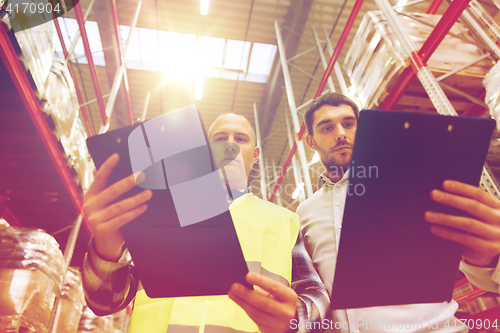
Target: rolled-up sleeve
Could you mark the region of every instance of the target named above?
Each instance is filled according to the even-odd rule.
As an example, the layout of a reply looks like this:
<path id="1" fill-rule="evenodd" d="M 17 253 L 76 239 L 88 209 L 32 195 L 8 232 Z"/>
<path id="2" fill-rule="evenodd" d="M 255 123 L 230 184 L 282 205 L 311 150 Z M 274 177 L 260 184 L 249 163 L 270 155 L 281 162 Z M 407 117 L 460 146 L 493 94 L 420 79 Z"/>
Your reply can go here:
<path id="1" fill-rule="evenodd" d="M 107 315 L 124 309 L 134 297 L 137 290 L 138 280 L 130 255 L 127 250 L 124 251 L 121 258 L 116 262 L 107 261 L 98 256 L 92 239 L 89 243 L 88 247 L 88 251 L 85 256 L 83 264 L 83 288 L 88 306 L 98 315 Z"/>
<path id="2" fill-rule="evenodd" d="M 320 332 L 322 322 L 328 316 L 330 300 L 327 290 L 315 268 L 305 246 L 300 231 L 296 244 L 292 252 L 292 287 L 298 295 L 297 312 L 297 316 L 299 332 Z"/>

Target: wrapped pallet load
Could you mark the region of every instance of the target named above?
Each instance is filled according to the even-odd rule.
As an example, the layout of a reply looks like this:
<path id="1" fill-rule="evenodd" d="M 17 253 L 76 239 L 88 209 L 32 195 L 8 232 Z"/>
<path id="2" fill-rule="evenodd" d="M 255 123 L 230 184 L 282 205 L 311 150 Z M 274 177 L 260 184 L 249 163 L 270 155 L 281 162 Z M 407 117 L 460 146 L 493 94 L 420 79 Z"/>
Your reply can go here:
<path id="1" fill-rule="evenodd" d="M 58 304 L 54 321 L 55 323 L 52 333 L 57 333 L 61 332 L 68 333 L 77 333 L 82 314 L 83 308 L 85 304 L 81 275 L 79 271 L 70 267 L 65 274 L 65 279 L 64 283 Z"/>
<path id="2" fill-rule="evenodd" d="M 0 225 L 0 328 L 9 332 L 29 332 L 46 333 L 55 298 L 61 291 L 64 262 L 63 255 L 56 240 L 42 230 L 38 229 L 11 227 Z"/>
<path id="3" fill-rule="evenodd" d="M 371 11 L 366 13 L 361 23 L 345 59 L 344 66 L 359 100 L 363 108 L 377 108 L 396 84 L 404 68 L 409 67 L 409 61 L 399 41 L 382 13 L 378 11 Z M 464 65 L 482 56 L 485 52 L 474 44 L 474 40 L 464 25 L 458 22 L 452 27 L 451 32 L 455 37 L 451 35 L 446 36 L 430 59 L 427 64 L 436 77 Z M 408 34 L 415 49 L 419 50 L 441 17 L 440 15 L 420 14 L 410 14 L 413 18 L 405 16 L 397 16 Z M 461 71 L 457 76 L 478 77 L 483 78 L 491 66 L 491 60 L 483 60 Z"/>
<path id="4" fill-rule="evenodd" d="M 79 107 L 74 84 L 64 61 L 55 58 L 51 63 L 50 70 L 45 84 L 44 93 L 41 97 L 41 106 L 43 111 L 47 116 L 48 123 L 53 133 L 57 138 L 68 137 L 70 136 L 75 120 L 78 116 Z"/>
<path id="5" fill-rule="evenodd" d="M 14 45 L 18 55 L 19 59 L 26 70 L 28 79 L 33 81 L 35 94 L 39 98 L 44 94 L 45 84 L 51 68 L 55 50 L 55 30 L 53 21 L 22 31 L 16 32 L 15 35 L 18 45 Z"/>
<path id="6" fill-rule="evenodd" d="M 94 167 L 91 161 L 86 144 L 87 135 L 84 127 L 79 117 L 79 107 L 75 87 L 70 75 L 67 65 L 62 60 L 54 59 L 45 86 L 44 93 L 41 100 L 42 111 L 45 113 L 48 124 L 54 134 L 61 145 L 63 157 L 65 156 L 67 165 L 82 193 L 88 188 L 92 179 L 92 171 Z"/>
<path id="7" fill-rule="evenodd" d="M 92 171 L 94 168 L 94 164 L 90 157 L 86 143 L 87 135 L 84 127 L 80 119 L 76 118 L 69 137 L 61 138 L 61 144 L 63 145 L 66 158 L 67 164 L 72 174 L 76 184 L 85 192 L 89 187 L 93 179 Z"/>

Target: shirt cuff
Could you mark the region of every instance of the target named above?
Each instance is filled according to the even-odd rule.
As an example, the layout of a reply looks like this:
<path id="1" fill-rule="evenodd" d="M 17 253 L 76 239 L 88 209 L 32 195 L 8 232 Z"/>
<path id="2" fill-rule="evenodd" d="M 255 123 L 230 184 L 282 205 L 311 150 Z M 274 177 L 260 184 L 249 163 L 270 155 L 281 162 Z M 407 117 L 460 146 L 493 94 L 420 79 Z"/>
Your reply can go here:
<path id="1" fill-rule="evenodd" d="M 89 264 L 96 276 L 105 281 L 113 281 L 116 275 L 116 273 L 119 269 L 130 265 L 132 260 L 130 255 L 127 249 L 124 250 L 120 259 L 116 262 L 106 260 L 99 256 L 95 247 L 94 239 L 92 238 L 89 243 L 88 248 L 88 252 L 87 257 Z"/>
<path id="2" fill-rule="evenodd" d="M 498 260 L 496 267 L 482 267 L 476 266 L 469 264 L 462 260 L 460 263 L 460 270 L 466 275 L 468 280 L 474 285 L 479 288 L 497 293 L 500 293 L 500 260 L 496 259 Z"/>

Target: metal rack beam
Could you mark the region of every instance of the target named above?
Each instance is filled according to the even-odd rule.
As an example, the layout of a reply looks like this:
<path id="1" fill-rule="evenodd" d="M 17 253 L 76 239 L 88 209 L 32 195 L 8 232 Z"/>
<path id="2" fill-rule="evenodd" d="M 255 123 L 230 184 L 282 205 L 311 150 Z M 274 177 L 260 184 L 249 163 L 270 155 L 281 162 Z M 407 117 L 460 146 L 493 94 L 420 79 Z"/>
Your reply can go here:
<path id="1" fill-rule="evenodd" d="M 275 118 L 283 93 L 284 80 L 281 71 L 281 65 L 279 59 L 279 54 L 276 54 L 269 77 L 264 90 L 265 92 L 259 105 L 262 113 L 260 120 L 262 125 L 261 127 L 262 137 L 266 138 L 271 131 L 271 127 Z M 294 32 L 297 32 L 299 36 L 303 33 L 310 13 L 315 1 L 307 0 L 292 0 L 288 8 L 283 25 L 289 27 L 293 27 Z M 297 52 L 301 40 L 296 35 L 288 31 L 283 31 L 283 35 L 287 49 L 286 50 L 288 57 L 293 57 Z"/>
<path id="2" fill-rule="evenodd" d="M 65 58 L 66 62 L 68 62 L 70 57 L 72 56 L 77 43 L 78 42 L 81 35 L 79 30 L 78 30 L 75 35 L 69 49 L 68 50 L 68 54 Z M 96 0 L 92 0 L 89 4 L 85 13 L 83 22 L 85 23 L 87 20 Z"/>
<path id="3" fill-rule="evenodd" d="M 298 164 L 298 162 L 296 156 L 292 156 L 292 161 L 291 159 L 295 183 L 296 188 L 299 188 L 301 183 L 303 183 L 302 178 Z M 289 147 L 289 149 L 292 149 L 294 141 L 289 121 L 288 114 L 287 115 L 286 109 L 284 109 L 285 119 L 287 131 L 287 135 Z M 304 201 L 305 199 L 305 195 L 303 189 L 300 189 L 299 198 L 300 202 Z"/>
<path id="4" fill-rule="evenodd" d="M 426 14 L 435 14 L 439 8 L 443 0 L 433 0 L 433 1 L 430 6 L 426 12 Z"/>
<path id="5" fill-rule="evenodd" d="M 126 68 L 124 58 L 126 56 L 129 44 L 138 19 L 142 4 L 142 0 L 139 0 L 137 6 L 130 28 L 129 34 L 124 49 L 120 52 L 121 56 L 120 64 L 116 73 L 115 76 L 105 111 L 105 114 L 108 121 L 101 126 L 99 132 L 101 134 L 105 132 L 109 129 L 109 119 L 111 116 L 113 110 L 117 95 L 122 79 L 126 77 Z M 131 113 L 129 113 L 129 120 L 133 123 L 133 117 Z M 127 91 L 128 87 L 128 81 L 125 79 L 124 83 L 126 83 L 125 88 Z"/>
<path id="6" fill-rule="evenodd" d="M 81 215 L 79 215 L 73 225 L 64 250 L 64 262 L 63 273 L 64 271 L 63 280 L 65 277 L 71 261 L 81 225 L 83 220 Z M 47 328 L 47 332 L 53 332 L 53 328 L 57 323 L 57 311 L 58 305 L 61 299 L 61 295 L 57 295 L 52 308 L 51 314 Z"/>
<path id="7" fill-rule="evenodd" d="M 263 200 L 267 200 L 267 193 L 265 175 L 264 159 L 261 141 L 261 136 L 258 115 L 257 106 L 255 102 L 253 103 L 254 117 L 256 136 L 256 145 L 260 148 L 259 163 L 260 182 L 261 192 L 261 196 Z"/>
<path id="8" fill-rule="evenodd" d="M 120 61 L 119 66 L 125 66 L 125 55 L 123 52 L 121 35 L 120 32 L 118 16 L 116 6 L 115 0 L 109 0 L 110 2 L 113 21 L 114 26 L 119 58 Z M 124 70 L 123 78 L 122 79 L 124 84 L 125 92 L 125 96 L 129 117 L 130 124 L 132 125 L 134 121 L 133 118 L 133 113 L 132 108 L 129 91 L 129 87 L 127 75 L 126 70 Z M 138 5 L 140 6 L 141 1 Z M 110 103 L 110 100 L 107 101 Z"/>
<path id="9" fill-rule="evenodd" d="M 13 213 L 9 210 L 8 205 L 9 198 L 4 197 L 0 197 L 0 218 L 2 218 L 5 220 L 12 226 L 12 225 L 22 227 L 21 223 L 18 220 Z"/>
<path id="10" fill-rule="evenodd" d="M 85 53 L 87 57 L 88 65 L 95 93 L 100 111 L 102 119 L 103 125 L 107 124 L 109 120 L 105 112 L 105 108 L 104 101 L 102 96 L 100 84 L 98 78 L 97 71 L 93 59 L 88 38 L 86 31 L 85 24 L 81 8 L 81 4 L 79 2 L 74 8 L 75 17 L 78 23 L 83 44 Z"/>
<path id="11" fill-rule="evenodd" d="M 311 27 L 316 44 L 318 52 L 319 52 L 321 62 L 324 70 L 326 70 L 327 66 L 327 63 L 319 37 L 314 26 Z M 335 92 L 335 90 L 332 78 L 329 76 L 327 80 L 328 85 L 329 89 L 331 92 Z"/>
<path id="12" fill-rule="evenodd" d="M 83 117 L 86 129 L 89 136 L 93 136 L 93 131 L 91 123 L 86 109 L 84 103 L 85 103 L 78 84 L 72 63 L 68 61 L 67 66 L 74 84 L 78 100 Z M 54 23 L 57 33 L 65 58 L 67 59 L 69 58 L 69 54 L 67 50 L 59 24 L 58 19 L 54 19 Z"/>
<path id="13" fill-rule="evenodd" d="M 280 58 L 285 85 L 285 88 L 292 118 L 292 122 L 295 132 L 300 132 L 300 128 L 294 96 L 288 67 L 288 63 L 286 58 L 285 49 L 278 22 L 275 20 L 275 27 Z M 310 197 L 313 193 L 312 186 L 306 158 L 305 150 L 303 142 L 299 139 L 295 141 L 295 146 L 298 152 L 300 164 L 307 194 Z M 276 184 L 273 190 L 272 198 L 275 195 L 278 188 Z"/>
<path id="14" fill-rule="evenodd" d="M 342 93 L 342 94 L 346 95 L 348 94 L 347 85 L 339 65 L 336 61 L 334 65 L 334 69 L 337 79 L 337 81 L 341 89 Z M 333 55 L 334 49 L 331 42 L 328 34 L 325 27 L 323 25 L 323 31 L 325 38 L 327 46 L 328 53 L 330 54 L 330 58 Z"/>
<path id="15" fill-rule="evenodd" d="M 500 28 L 496 22 L 491 17 L 481 6 L 477 1 L 471 0 L 469 4 L 469 8 L 465 10 L 462 16 L 466 25 L 470 28 L 483 43 L 493 51 L 498 60 L 500 57 L 500 48 L 488 35 L 476 21 L 473 16 L 479 21 L 483 23 L 488 29 L 497 39 L 498 42 L 500 39 Z"/>

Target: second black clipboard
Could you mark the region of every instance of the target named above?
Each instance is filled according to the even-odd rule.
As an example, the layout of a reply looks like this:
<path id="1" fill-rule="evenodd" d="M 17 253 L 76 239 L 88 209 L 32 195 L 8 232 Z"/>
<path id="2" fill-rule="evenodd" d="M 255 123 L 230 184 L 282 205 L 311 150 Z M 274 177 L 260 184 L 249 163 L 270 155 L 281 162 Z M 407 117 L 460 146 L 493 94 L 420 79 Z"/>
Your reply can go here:
<path id="1" fill-rule="evenodd" d="M 331 309 L 344 309 L 377 306 L 450 301 L 462 250 L 460 245 L 437 237 L 430 232 L 430 223 L 424 220 L 424 212 L 428 210 L 464 216 L 462 211 L 438 204 L 430 199 L 431 189 L 442 189 L 443 180 L 451 179 L 478 186 L 495 122 L 491 119 L 447 116 L 405 112 L 362 110 L 359 117 L 349 176 L 349 182 L 331 299 Z"/>

